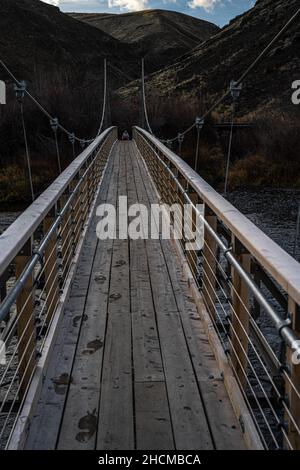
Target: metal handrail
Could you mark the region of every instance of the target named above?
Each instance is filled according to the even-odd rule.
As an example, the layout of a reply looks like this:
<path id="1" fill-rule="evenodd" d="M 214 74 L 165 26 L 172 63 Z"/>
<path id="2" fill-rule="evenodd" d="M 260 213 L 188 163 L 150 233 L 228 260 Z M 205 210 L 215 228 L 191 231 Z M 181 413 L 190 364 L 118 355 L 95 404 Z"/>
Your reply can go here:
<path id="1" fill-rule="evenodd" d="M 190 241 L 188 237 L 175 244 L 183 261 L 183 269 L 190 283 L 191 290 L 199 307 L 199 313 L 218 360 L 222 366 L 224 381 L 237 416 L 240 420 L 240 405 L 246 407 L 252 418 L 245 427 L 247 438 L 253 439 L 253 423 L 265 447 L 300 449 L 299 409 L 300 395 L 299 366 L 300 349 L 299 336 L 300 265 L 257 227 L 219 194 L 178 156 L 147 131 L 134 126 L 133 136 L 162 204 L 187 204 L 191 207 L 193 216 L 188 216 L 199 234 L 205 238 L 202 250 L 195 248 L 186 252 L 186 243 Z M 253 268 L 253 262 L 263 270 L 270 283 L 262 287 Z M 264 320 L 260 325 L 253 315 L 253 304 L 264 313 Z M 225 291 L 220 277 L 220 268 L 224 272 Z M 284 292 L 284 306 L 278 299 L 278 292 L 282 297 Z M 197 219 L 203 223 L 203 227 L 197 228 Z M 256 395 L 256 387 L 262 393 L 261 397 Z M 279 308 L 273 305 L 273 300 L 278 302 Z M 271 403 L 276 396 L 277 406 Z M 271 339 L 269 327 L 274 333 Z M 253 405 L 248 397 L 255 399 Z M 267 428 L 268 441 L 264 435 Z M 270 301 L 269 292 L 273 297 Z M 266 408 L 270 414 L 265 413 Z"/>
<path id="2" fill-rule="evenodd" d="M 110 127 L 100 134 L 56 179 L 15 221 L 0 236 L 0 274 L 6 269 L 26 242 L 38 227 L 52 207 L 59 199 L 79 171 L 93 154 L 94 152 L 98 151 L 100 146 L 115 127 Z"/>
<path id="3" fill-rule="evenodd" d="M 43 239 L 38 249 L 34 253 L 30 261 L 12 289 L 10 290 L 8 294 L 0 305 L 0 322 L 6 320 L 6 318 L 9 313 L 11 308 L 18 296 L 21 292 L 26 284 L 27 281 L 32 274 L 36 266 L 39 261 L 43 260 L 43 256 L 51 238 L 55 234 L 56 230 L 59 226 L 62 221 L 64 216 L 69 208 L 74 198 L 81 186 L 82 181 L 84 180 L 92 165 L 94 161 L 92 161 L 85 171 L 83 175 L 79 178 L 78 182 L 75 187 L 67 201 L 44 238 Z"/>
<path id="4" fill-rule="evenodd" d="M 134 127 L 139 133 L 155 145 L 158 150 L 170 161 L 185 178 L 190 186 L 194 189 L 201 198 L 224 223 L 254 257 L 270 274 L 283 289 L 288 294 L 293 298 L 296 303 L 300 305 L 300 264 L 291 256 L 269 237 L 236 208 L 216 191 L 183 160 L 148 132 L 138 127 Z"/>
<path id="5" fill-rule="evenodd" d="M 187 203 L 191 205 L 199 217 L 203 222 L 207 230 L 214 239 L 228 261 L 236 270 L 242 279 L 243 279 L 257 301 L 268 314 L 274 325 L 278 333 L 290 348 L 295 349 L 296 354 L 300 354 L 300 349 L 299 338 L 291 327 L 291 320 L 288 318 L 283 320 L 274 309 L 263 294 L 259 289 L 251 277 L 243 268 L 233 255 L 230 248 L 227 247 L 217 233 L 215 232 L 190 198 L 187 192 L 180 183 L 177 175 L 174 174 L 169 167 L 152 148 L 152 152 L 155 153 L 156 157 L 165 168 L 180 190 L 184 197 Z"/>

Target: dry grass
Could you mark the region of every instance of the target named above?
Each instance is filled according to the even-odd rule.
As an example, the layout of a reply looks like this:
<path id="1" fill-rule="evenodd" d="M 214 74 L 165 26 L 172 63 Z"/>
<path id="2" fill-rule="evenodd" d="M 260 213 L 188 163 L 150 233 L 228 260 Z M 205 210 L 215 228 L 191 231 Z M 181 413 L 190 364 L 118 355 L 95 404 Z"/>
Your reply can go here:
<path id="1" fill-rule="evenodd" d="M 235 188 L 241 186 L 260 186 L 296 188 L 300 186 L 300 143 L 299 139 L 300 131 L 300 123 L 289 116 L 288 115 L 265 115 L 263 118 L 253 119 L 254 130 L 248 138 L 244 138 L 243 145 L 247 149 L 247 153 L 240 158 L 234 160 L 230 171 L 229 180 L 230 187 Z M 241 146 L 241 142 L 237 141 L 236 147 Z M 241 156 L 242 151 L 238 152 Z"/>
<path id="2" fill-rule="evenodd" d="M 89 89 L 74 88 L 67 77 L 56 76 L 40 80 L 34 89 L 30 87 L 31 91 L 51 114 L 58 117 L 60 122 L 68 129 L 75 132 L 79 137 L 91 137 L 96 134 L 99 125 L 102 102 L 101 87 L 96 91 Z M 15 99 L 11 84 L 8 90 L 7 106 L 1 108 L 0 121 L 0 202 L 19 202 L 30 201 L 30 195 L 26 162 L 24 154 L 24 137 L 21 122 L 19 105 Z M 58 174 L 58 165 L 53 133 L 50 127 L 48 118 L 43 115 L 26 96 L 24 102 L 24 111 L 32 169 L 35 194 L 40 193 Z M 60 132 L 58 136 L 63 169 L 69 164 L 73 157 L 71 144 L 65 135 Z M 81 151 L 81 147 L 76 145 L 76 155 Z"/>
<path id="3" fill-rule="evenodd" d="M 261 111 L 258 116 L 255 112 L 238 119 L 242 122 L 249 122 L 253 124 L 253 129 L 239 130 L 234 133 L 229 178 L 229 190 L 243 186 L 300 187 L 300 123 L 289 115 L 271 113 L 263 115 Z M 55 113 L 68 129 L 73 130 L 80 136 L 91 136 L 96 132 L 99 121 L 99 102 L 101 110 L 101 86 L 96 97 L 93 90 L 71 88 L 67 77 L 57 77 L 41 82 L 33 92 L 53 114 Z M 7 105 L 1 109 L 0 126 L 1 139 L 0 144 L 0 202 L 20 202 L 30 199 L 27 171 L 24 155 L 24 144 L 18 103 L 14 100 L 11 89 Z M 38 195 L 58 174 L 57 160 L 52 132 L 47 119 L 26 99 L 24 104 L 35 191 Z M 162 100 L 153 89 L 148 95 L 148 111 L 150 123 L 155 134 L 163 138 L 173 137 L 192 123 L 196 115 L 200 115 L 206 108 L 205 96 L 200 95 L 193 100 L 187 100 L 184 96 Z M 224 115 L 214 112 L 201 133 L 198 173 L 218 190 L 223 188 L 228 145 L 228 130 L 224 131 L 216 130 L 213 125 L 224 120 Z M 138 92 L 130 102 L 115 96 L 110 101 L 112 115 L 108 122 L 118 126 L 120 131 L 125 128 L 129 129 L 136 124 L 141 124 L 141 101 Z M 194 168 L 195 156 L 196 133 L 194 129 L 185 139 L 182 149 L 183 158 Z M 72 161 L 72 150 L 67 138 L 60 133 L 59 137 L 63 169 Z M 76 153 L 82 151 L 78 146 Z M 174 146 L 174 151 L 179 150 Z"/>

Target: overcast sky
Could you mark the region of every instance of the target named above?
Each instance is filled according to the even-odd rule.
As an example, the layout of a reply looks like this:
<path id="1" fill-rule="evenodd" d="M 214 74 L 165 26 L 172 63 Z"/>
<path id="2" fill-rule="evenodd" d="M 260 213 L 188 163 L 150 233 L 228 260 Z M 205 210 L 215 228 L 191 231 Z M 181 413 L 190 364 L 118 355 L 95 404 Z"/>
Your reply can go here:
<path id="1" fill-rule="evenodd" d="M 116 13 L 132 11 L 137 11 L 152 8 L 158 8 L 178 11 L 201 18 L 205 19 L 219 25 L 224 25 L 231 19 L 249 9 L 255 4 L 255 0 L 164 0 L 160 1 L 156 0 L 42 0 L 46 2 L 60 7 L 62 11 L 91 12 L 107 12 Z"/>

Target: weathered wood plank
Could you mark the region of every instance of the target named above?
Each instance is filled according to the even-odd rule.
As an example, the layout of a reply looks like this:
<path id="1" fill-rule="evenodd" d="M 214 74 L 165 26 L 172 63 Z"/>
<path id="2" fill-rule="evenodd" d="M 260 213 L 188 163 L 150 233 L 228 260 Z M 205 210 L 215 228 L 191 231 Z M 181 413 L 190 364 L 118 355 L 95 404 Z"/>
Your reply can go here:
<path id="1" fill-rule="evenodd" d="M 132 382 L 131 329 L 129 266 L 129 259 L 128 240 L 115 239 L 113 245 L 112 267 L 109 294 L 107 326 L 103 364 L 97 442 L 97 449 L 134 449 L 134 444 L 133 389 Z M 118 186 L 118 196 L 126 195 L 126 178 L 124 153 L 121 152 Z M 120 143 L 119 147 L 121 151 L 125 143 Z"/>
<path id="2" fill-rule="evenodd" d="M 210 346 L 201 321 L 195 304 L 189 294 L 186 282 L 182 278 L 182 271 L 180 267 L 180 262 L 175 251 L 166 241 L 162 241 L 162 245 L 176 298 L 176 301 L 180 312 L 181 320 L 200 391 L 204 404 L 215 446 L 219 450 L 225 449 L 240 450 L 245 449 L 245 445 L 239 423 L 235 415 L 225 388 L 223 379 Z"/>
<path id="3" fill-rule="evenodd" d="M 136 382 L 155 381 L 165 381 L 162 362 L 159 339 L 157 329 L 155 311 L 153 302 L 145 240 L 140 240 L 130 240 L 130 281 L 132 320 L 133 338 L 133 348 L 134 376 Z M 137 204 L 138 200 L 135 177 L 133 170 L 133 161 L 135 157 L 133 153 L 132 143 L 129 147 L 127 162 L 128 205 Z"/>
<path id="4" fill-rule="evenodd" d="M 97 240 L 95 236 L 96 218 L 94 218 L 91 223 L 87 231 L 86 238 L 80 258 L 80 262 L 73 281 L 71 291 L 60 330 L 53 351 L 49 367 L 39 402 L 37 412 L 32 422 L 26 445 L 26 449 L 55 449 L 57 441 L 69 384 L 71 380 L 71 372 L 79 333 L 81 325 L 84 320 L 84 309 L 91 272 L 92 261 L 94 256 Z M 113 167 L 113 158 L 111 158 L 107 168 L 106 178 L 101 185 L 98 200 L 99 203 L 106 200 L 109 185 Z"/>
<path id="5" fill-rule="evenodd" d="M 101 240 L 96 243 L 94 261 L 88 259 L 84 262 L 90 264 L 91 274 L 89 278 L 88 292 L 84 307 L 83 320 L 72 370 L 72 378 L 70 382 L 57 448 L 67 450 L 75 449 L 88 450 L 94 449 L 96 445 L 96 439 L 98 412 L 100 395 L 100 385 L 102 368 L 103 350 L 105 338 L 108 298 L 113 240 Z M 115 160 L 106 199 L 107 203 L 116 204 L 116 193 L 115 189 L 118 181 L 119 165 L 119 152 L 115 152 L 113 156 Z M 93 241 L 97 239 L 94 231 L 92 235 Z"/>
<path id="6" fill-rule="evenodd" d="M 174 449 L 174 445 L 173 436 L 171 431 L 171 423 L 165 384 L 164 382 L 146 382 L 144 383 L 135 383 L 136 423 L 137 449 L 150 450 L 169 450 Z"/>
<path id="7" fill-rule="evenodd" d="M 148 240 L 146 244 L 148 256 L 152 289 L 155 293 L 154 302 L 157 315 L 157 321 L 160 337 L 162 338 L 161 345 L 172 422 L 174 433 L 176 449 L 213 449 L 213 443 L 202 402 L 185 339 L 171 282 L 161 247 L 160 242 L 156 240 Z M 151 202 L 153 195 L 150 187 L 145 180 L 147 176 L 144 168 L 139 163 L 135 168 L 136 173 L 136 181 L 139 181 L 138 190 L 140 202 L 147 203 Z M 151 200 L 147 190 L 151 193 Z"/>

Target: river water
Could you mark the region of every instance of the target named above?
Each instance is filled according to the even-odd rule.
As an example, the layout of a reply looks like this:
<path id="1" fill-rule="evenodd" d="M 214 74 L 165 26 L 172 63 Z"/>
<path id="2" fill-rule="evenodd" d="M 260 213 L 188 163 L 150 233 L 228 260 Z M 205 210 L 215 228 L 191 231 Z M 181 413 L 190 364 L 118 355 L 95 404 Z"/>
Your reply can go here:
<path id="1" fill-rule="evenodd" d="M 296 226 L 297 217 L 300 200 L 300 190 L 276 190 L 272 189 L 252 190 L 240 190 L 230 193 L 228 197 L 231 203 L 243 213 L 264 232 L 286 251 L 293 256 L 294 250 Z M 298 244 L 295 257 L 300 261 L 300 242 Z"/>

